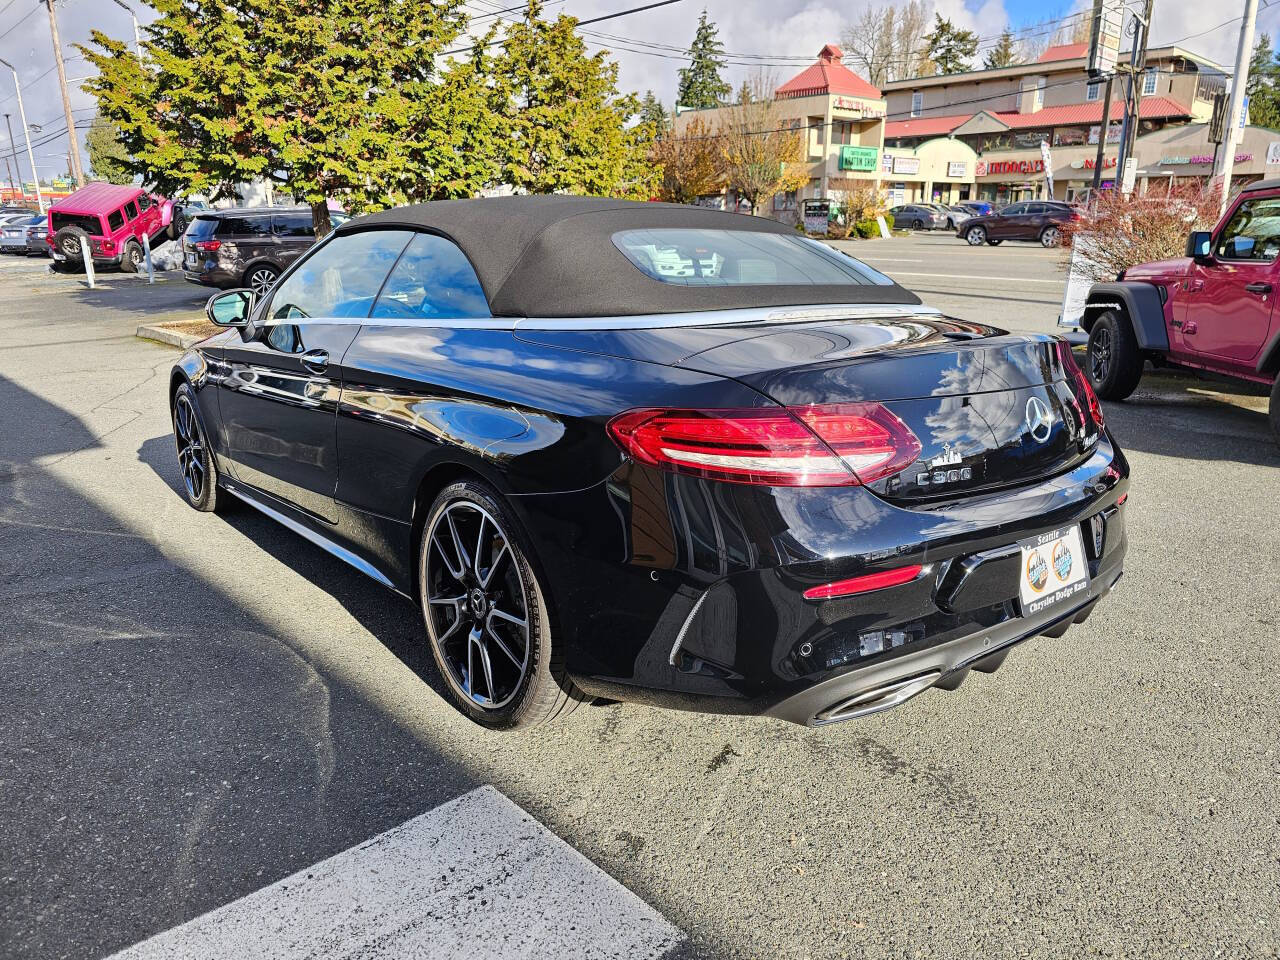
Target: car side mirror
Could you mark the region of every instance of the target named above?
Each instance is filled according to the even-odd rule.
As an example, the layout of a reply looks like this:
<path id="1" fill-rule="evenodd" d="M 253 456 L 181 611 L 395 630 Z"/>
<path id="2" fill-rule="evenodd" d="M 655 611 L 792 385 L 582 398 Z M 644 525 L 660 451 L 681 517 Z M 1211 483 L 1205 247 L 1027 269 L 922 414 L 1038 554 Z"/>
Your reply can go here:
<path id="1" fill-rule="evenodd" d="M 217 326 L 231 328 L 242 328 L 248 325 L 251 312 L 256 301 L 255 290 L 244 288 L 225 291 L 214 295 L 207 301 L 205 310 L 207 318 Z"/>
<path id="2" fill-rule="evenodd" d="M 1193 231 L 1188 238 L 1186 246 L 1186 256 L 1193 258 L 1198 263 L 1207 263 L 1211 261 L 1211 254 L 1212 236 L 1210 231 Z"/>

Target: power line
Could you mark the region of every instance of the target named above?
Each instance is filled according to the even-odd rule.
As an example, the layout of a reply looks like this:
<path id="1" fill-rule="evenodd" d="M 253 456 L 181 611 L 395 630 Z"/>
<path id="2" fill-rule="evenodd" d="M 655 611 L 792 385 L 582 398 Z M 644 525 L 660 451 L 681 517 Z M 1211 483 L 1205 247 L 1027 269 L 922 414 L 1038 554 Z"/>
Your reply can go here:
<path id="1" fill-rule="evenodd" d="M 2 39 L 15 31 L 22 23 L 36 12 L 36 11 L 42 9 L 39 7 L 33 7 L 28 13 L 20 18 L 7 30 L 0 34 L 0 39 Z"/>
<path id="2" fill-rule="evenodd" d="M 667 6 L 682 1 L 680 0 L 656 0 L 658 1 L 609 14 L 578 21 L 575 25 L 575 29 L 589 24 L 606 21 L 653 9 Z M 446 56 L 469 53 L 476 49 L 475 45 L 452 50 L 444 51 L 438 56 Z M 507 38 L 502 38 L 480 45 L 482 49 L 507 43 Z"/>

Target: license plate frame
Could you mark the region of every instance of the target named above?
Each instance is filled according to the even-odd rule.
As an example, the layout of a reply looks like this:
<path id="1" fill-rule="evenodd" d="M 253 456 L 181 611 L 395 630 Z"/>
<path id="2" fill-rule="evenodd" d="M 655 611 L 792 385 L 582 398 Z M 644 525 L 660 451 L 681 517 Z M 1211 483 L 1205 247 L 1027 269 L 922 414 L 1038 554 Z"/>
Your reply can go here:
<path id="1" fill-rule="evenodd" d="M 1019 541 L 1021 556 L 1019 579 L 1019 595 L 1024 617 L 1040 614 L 1053 609 L 1067 606 L 1071 598 L 1087 594 L 1091 583 L 1081 527 L 1078 523 L 1053 530 Z"/>

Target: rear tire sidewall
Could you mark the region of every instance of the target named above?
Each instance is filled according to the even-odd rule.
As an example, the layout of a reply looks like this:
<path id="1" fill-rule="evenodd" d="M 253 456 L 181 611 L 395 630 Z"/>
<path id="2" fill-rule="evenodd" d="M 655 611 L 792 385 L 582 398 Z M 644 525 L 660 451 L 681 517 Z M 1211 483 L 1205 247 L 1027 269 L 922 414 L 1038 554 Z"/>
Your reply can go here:
<path id="1" fill-rule="evenodd" d="M 135 241 L 132 240 L 127 242 L 122 252 L 121 263 L 121 270 L 127 273 L 137 273 L 143 259 L 141 246 Z"/>
<path id="2" fill-rule="evenodd" d="M 1124 400 L 1134 392 L 1141 378 L 1143 359 L 1129 320 L 1111 310 L 1101 315 L 1090 329 L 1085 368 L 1085 373 L 1092 387 L 1101 399 L 1112 401 Z M 1095 359 L 1104 346 L 1110 352 L 1102 377 L 1096 376 Z"/>
<path id="3" fill-rule="evenodd" d="M 205 469 L 205 479 L 200 497 L 192 498 L 179 469 L 179 482 L 183 497 L 191 507 L 202 512 L 213 512 L 219 509 L 217 474 L 209 438 L 209 434 L 202 421 L 199 407 L 194 391 L 189 384 L 183 382 L 175 393 L 171 413 L 172 428 L 176 446 L 178 437 L 177 420 L 177 413 L 180 400 L 184 398 L 190 403 L 200 432 L 203 446 L 202 459 Z"/>
<path id="4" fill-rule="evenodd" d="M 999 245 L 1004 241 L 1001 239 L 993 239 L 988 236 L 987 244 L 994 247 Z"/>
<path id="5" fill-rule="evenodd" d="M 1269 404 L 1269 422 L 1275 441 L 1280 445 L 1280 372 L 1277 372 L 1277 378 L 1272 387 Z"/>
<path id="6" fill-rule="evenodd" d="M 1055 227 L 1047 227 L 1042 231 L 1039 239 L 1042 246 L 1046 248 L 1056 247 L 1060 242 L 1061 234 L 1059 228 Z"/>
<path id="7" fill-rule="evenodd" d="M 441 491 L 432 504 L 422 529 L 417 560 L 417 573 L 420 603 L 428 645 L 450 700 L 464 714 L 475 723 L 497 731 L 537 726 L 571 710 L 581 698 L 563 671 L 563 654 L 553 646 L 553 627 L 542 579 L 533 565 L 530 539 L 515 515 L 498 493 L 480 480 L 466 480 L 452 484 Z M 529 619 L 530 664 L 521 686 L 509 702 L 500 708 L 486 709 L 472 702 L 457 690 L 449 679 L 450 671 L 437 644 L 427 602 L 427 565 L 430 549 L 429 532 L 440 515 L 446 508 L 460 501 L 469 501 L 481 507 L 497 520 L 506 536 L 524 584 L 525 604 Z"/>

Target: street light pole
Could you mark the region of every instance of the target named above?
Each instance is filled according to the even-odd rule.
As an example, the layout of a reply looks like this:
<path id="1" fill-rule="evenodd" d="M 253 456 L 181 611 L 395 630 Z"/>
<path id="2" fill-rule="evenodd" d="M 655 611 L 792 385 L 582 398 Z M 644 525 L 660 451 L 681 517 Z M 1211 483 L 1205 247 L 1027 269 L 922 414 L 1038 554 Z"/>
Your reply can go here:
<path id="1" fill-rule="evenodd" d="M 133 10 L 124 0 L 112 0 L 127 12 L 131 18 L 136 52 L 139 60 L 141 63 L 143 55 L 138 24 L 138 22 Z"/>
<path id="2" fill-rule="evenodd" d="M 85 180 L 80 160 L 79 144 L 67 84 L 65 68 L 60 43 L 54 0 L 45 0 L 50 24 L 55 64 L 58 74 L 68 134 L 71 146 L 72 164 L 72 172 L 78 186 L 84 186 Z"/>
<path id="3" fill-rule="evenodd" d="M 10 69 L 13 77 L 19 109 L 20 120 L 25 139 L 29 162 L 31 166 L 36 193 L 38 206 L 41 213 L 45 212 L 44 200 L 40 188 L 39 179 L 30 140 L 30 135 L 25 116 L 25 110 L 17 70 L 13 65 L 0 57 L 0 64 Z M 15 164 L 17 163 L 16 156 L 16 142 L 13 138 L 10 126 L 10 138 L 15 150 Z"/>
<path id="4" fill-rule="evenodd" d="M 1236 135 L 1242 119 L 1250 59 L 1253 47 L 1257 8 L 1257 0 L 1246 0 L 1232 84 L 1230 103 L 1224 135 L 1223 151 L 1219 161 L 1217 173 L 1222 182 L 1222 195 L 1220 205 L 1220 215 L 1225 212 L 1229 196 L 1236 149 Z"/>

